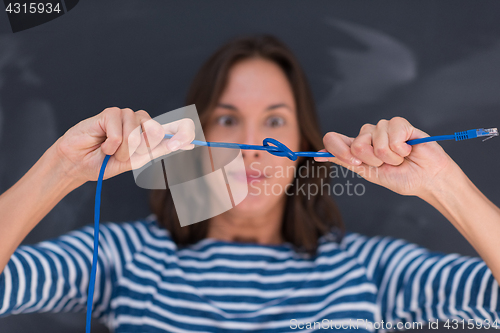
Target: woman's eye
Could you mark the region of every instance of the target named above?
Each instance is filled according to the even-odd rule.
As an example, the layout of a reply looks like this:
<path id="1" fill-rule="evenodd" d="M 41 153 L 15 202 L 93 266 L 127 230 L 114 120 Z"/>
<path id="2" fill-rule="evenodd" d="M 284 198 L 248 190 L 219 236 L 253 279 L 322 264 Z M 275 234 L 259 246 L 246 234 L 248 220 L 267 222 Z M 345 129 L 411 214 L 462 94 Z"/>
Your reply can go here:
<path id="1" fill-rule="evenodd" d="M 279 127 L 284 125 L 285 121 L 282 117 L 274 116 L 267 118 L 266 124 L 271 127 Z"/>
<path id="2" fill-rule="evenodd" d="M 237 122 L 236 118 L 232 116 L 226 115 L 225 115 L 217 118 L 217 121 L 218 125 L 223 126 L 232 126 L 236 124 Z"/>

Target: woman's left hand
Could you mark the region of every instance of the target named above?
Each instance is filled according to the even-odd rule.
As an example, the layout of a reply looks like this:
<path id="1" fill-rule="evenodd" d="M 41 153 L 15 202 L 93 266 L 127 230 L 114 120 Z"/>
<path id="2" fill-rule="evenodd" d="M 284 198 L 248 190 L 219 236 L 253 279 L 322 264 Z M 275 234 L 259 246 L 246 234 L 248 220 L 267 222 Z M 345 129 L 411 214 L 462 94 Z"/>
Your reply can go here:
<path id="1" fill-rule="evenodd" d="M 334 132 L 327 133 L 323 139 L 325 149 L 336 157 L 330 158 L 315 158 L 316 162 L 330 161 L 354 171 L 368 181 L 385 187 L 399 194 L 420 196 L 431 191 L 437 177 L 444 177 L 449 169 L 457 165 L 437 142 L 431 142 L 413 145 L 408 145 L 406 141 L 430 136 L 426 133 L 412 126 L 405 118 L 395 117 L 389 120 L 382 119 L 376 125 L 370 124 L 363 125 L 358 136 L 353 138 Z M 353 163 L 357 159 L 359 163 Z"/>

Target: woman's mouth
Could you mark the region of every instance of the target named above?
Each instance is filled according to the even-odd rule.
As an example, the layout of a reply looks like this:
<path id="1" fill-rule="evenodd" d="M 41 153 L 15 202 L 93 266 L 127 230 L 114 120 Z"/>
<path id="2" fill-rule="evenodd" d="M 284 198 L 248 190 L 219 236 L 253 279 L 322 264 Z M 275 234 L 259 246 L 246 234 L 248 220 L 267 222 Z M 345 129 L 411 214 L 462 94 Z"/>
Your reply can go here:
<path id="1" fill-rule="evenodd" d="M 228 176 L 237 181 L 250 183 L 253 181 L 261 181 L 268 178 L 270 178 L 263 173 L 264 172 L 254 171 L 249 171 L 245 172 L 230 172 L 229 171 Z"/>

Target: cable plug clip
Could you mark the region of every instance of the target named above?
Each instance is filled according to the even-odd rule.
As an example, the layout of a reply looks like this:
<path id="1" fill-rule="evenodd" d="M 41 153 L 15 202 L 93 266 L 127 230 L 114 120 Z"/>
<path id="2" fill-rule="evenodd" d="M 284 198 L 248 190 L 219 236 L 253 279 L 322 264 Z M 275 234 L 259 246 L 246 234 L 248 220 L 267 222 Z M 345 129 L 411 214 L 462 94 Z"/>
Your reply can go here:
<path id="1" fill-rule="evenodd" d="M 486 137 L 486 138 L 482 140 L 483 142 L 494 137 L 495 136 L 499 136 L 499 133 L 497 128 L 484 129 L 480 128 L 482 129 L 477 129 L 477 137 L 487 136 Z"/>
<path id="2" fill-rule="evenodd" d="M 492 128 L 488 129 L 480 128 L 481 129 L 476 129 L 458 132 L 454 133 L 454 138 L 457 142 L 458 141 L 480 137 L 486 136 L 487 137 L 483 141 L 487 140 L 495 136 L 499 136 L 498 129 L 496 128 Z"/>

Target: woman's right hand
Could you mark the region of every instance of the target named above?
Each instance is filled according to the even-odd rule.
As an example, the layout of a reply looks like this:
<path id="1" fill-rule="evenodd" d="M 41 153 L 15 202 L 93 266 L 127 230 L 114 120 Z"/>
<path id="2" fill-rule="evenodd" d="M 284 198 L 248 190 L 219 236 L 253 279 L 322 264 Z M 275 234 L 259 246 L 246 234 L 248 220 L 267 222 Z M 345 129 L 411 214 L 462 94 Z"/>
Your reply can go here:
<path id="1" fill-rule="evenodd" d="M 83 184 L 87 181 L 96 181 L 105 155 L 111 155 L 105 171 L 104 180 L 129 170 L 142 166 L 151 160 L 151 156 L 155 158 L 169 153 L 178 149 L 191 149 L 195 146 L 189 143 L 195 138 L 195 129 L 194 122 L 188 118 L 162 125 L 152 119 L 147 112 L 142 110 L 135 112 L 130 109 L 123 109 L 112 107 L 105 110 L 93 117 L 83 120 L 68 130 L 55 144 L 56 151 L 62 165 L 62 170 L 71 178 Z M 172 139 L 164 139 L 164 134 L 173 134 Z"/>

